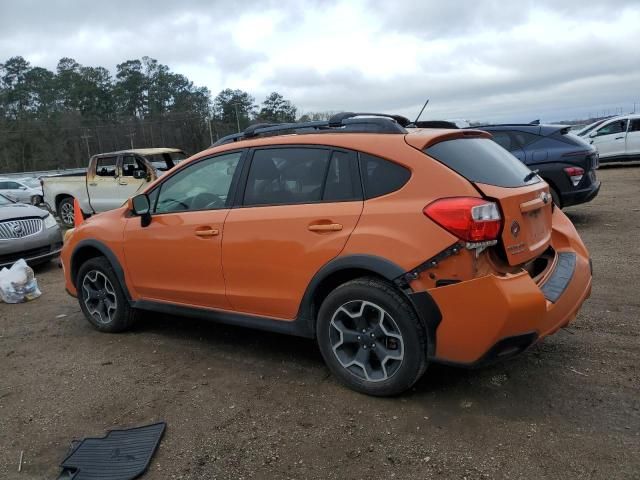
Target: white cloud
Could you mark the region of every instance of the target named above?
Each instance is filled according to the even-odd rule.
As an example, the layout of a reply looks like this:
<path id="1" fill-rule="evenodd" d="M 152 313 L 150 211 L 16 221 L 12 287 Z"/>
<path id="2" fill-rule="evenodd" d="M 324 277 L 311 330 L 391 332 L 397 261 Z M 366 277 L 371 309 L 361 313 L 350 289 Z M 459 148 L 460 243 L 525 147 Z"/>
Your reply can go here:
<path id="1" fill-rule="evenodd" d="M 620 1 L 611 8 L 606 2 L 552 1 L 525 2 L 407 1 L 401 3 L 378 0 L 297 1 L 227 2 L 187 1 L 127 2 L 120 0 L 99 5 L 85 2 L 24 2 L 0 5 L 0 59 L 21 54 L 34 63 L 54 69 L 59 57 L 69 56 L 84 64 L 113 67 L 124 60 L 149 55 L 192 79 L 196 84 L 208 86 L 214 94 L 225 87 L 246 89 L 259 101 L 276 89 L 304 110 L 380 110 L 415 115 L 426 98 L 432 98 L 426 117 L 524 121 L 536 118 L 551 120 L 581 116 L 618 105 L 627 109 L 639 99 L 640 51 L 637 46 L 640 3 Z"/>

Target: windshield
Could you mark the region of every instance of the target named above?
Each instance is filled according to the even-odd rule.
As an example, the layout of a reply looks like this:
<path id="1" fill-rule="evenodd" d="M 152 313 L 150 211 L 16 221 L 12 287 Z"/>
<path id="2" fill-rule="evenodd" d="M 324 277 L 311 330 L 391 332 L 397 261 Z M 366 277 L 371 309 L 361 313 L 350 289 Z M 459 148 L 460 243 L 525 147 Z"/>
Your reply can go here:
<path id="1" fill-rule="evenodd" d="M 20 179 L 20 182 L 25 185 L 31 188 L 38 188 L 40 187 L 40 183 L 38 179 L 36 178 L 22 178 L 24 179 Z"/>
<path id="2" fill-rule="evenodd" d="M 580 137 L 584 136 L 592 131 L 606 121 L 608 119 L 604 119 L 599 121 L 598 121 L 588 126 L 576 133 L 576 135 L 580 136 Z"/>

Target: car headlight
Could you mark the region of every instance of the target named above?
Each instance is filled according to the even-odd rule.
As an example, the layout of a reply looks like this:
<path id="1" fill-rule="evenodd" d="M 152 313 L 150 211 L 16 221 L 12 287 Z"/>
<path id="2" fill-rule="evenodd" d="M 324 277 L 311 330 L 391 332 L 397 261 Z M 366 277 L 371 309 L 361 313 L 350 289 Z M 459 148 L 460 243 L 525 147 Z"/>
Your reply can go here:
<path id="1" fill-rule="evenodd" d="M 57 226 L 57 222 L 53 215 L 49 214 L 44 218 L 44 222 L 45 228 L 51 228 Z"/>

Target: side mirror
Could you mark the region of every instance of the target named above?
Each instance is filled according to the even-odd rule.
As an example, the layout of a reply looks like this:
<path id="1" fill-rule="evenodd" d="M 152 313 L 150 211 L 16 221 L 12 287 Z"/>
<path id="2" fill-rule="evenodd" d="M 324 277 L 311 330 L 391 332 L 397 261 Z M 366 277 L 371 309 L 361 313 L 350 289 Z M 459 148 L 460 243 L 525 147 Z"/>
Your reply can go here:
<path id="1" fill-rule="evenodd" d="M 143 170 L 134 170 L 133 173 L 133 178 L 136 179 L 146 179 L 147 175 L 147 173 Z"/>
<path id="2" fill-rule="evenodd" d="M 591 138 L 593 138 L 597 136 L 597 131 L 593 130 L 595 131 L 590 132 L 588 136 Z"/>
<path id="3" fill-rule="evenodd" d="M 18 188 L 21 190 L 26 190 L 27 188 L 26 186 L 22 185 Z"/>
<path id="4" fill-rule="evenodd" d="M 148 226 L 151 222 L 151 214 L 149 198 L 146 194 L 142 194 L 135 196 L 132 200 L 132 210 L 134 214 L 141 217 L 141 226 L 144 227 Z"/>

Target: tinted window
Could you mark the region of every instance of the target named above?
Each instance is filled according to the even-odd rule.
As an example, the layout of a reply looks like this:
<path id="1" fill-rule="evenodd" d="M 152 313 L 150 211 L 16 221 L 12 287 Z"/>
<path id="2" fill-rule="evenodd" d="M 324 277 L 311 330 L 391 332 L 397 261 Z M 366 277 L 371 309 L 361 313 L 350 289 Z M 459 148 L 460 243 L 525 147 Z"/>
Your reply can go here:
<path id="1" fill-rule="evenodd" d="M 631 122 L 630 126 L 629 131 L 640 131 L 640 119 L 632 119 Z"/>
<path id="2" fill-rule="evenodd" d="M 516 187 L 538 182 L 539 178 L 535 176 L 525 184 L 524 179 L 531 171 L 513 155 L 498 146 L 489 139 L 481 138 L 457 139 L 440 142 L 425 150 L 425 153 L 449 167 L 470 181 L 504 187 Z"/>
<path id="3" fill-rule="evenodd" d="M 507 150 L 511 151 L 512 147 L 512 143 L 510 135 L 506 132 L 492 132 L 492 140 L 494 141 Z"/>
<path id="4" fill-rule="evenodd" d="M 515 143 L 514 147 L 516 146 L 520 147 L 524 147 L 540 139 L 538 135 L 526 132 L 515 131 L 511 133 Z"/>
<path id="5" fill-rule="evenodd" d="M 114 177 L 116 170 L 116 157 L 105 157 L 103 158 L 98 158 L 96 161 L 96 174 L 99 176 L 109 176 Z"/>
<path id="6" fill-rule="evenodd" d="M 357 158 L 355 153 L 339 152 L 334 152 L 331 161 L 325 185 L 323 196 L 323 201 L 344 201 L 358 199 L 362 197 L 359 177 L 358 172 Z"/>
<path id="7" fill-rule="evenodd" d="M 627 120 L 617 120 L 605 125 L 597 131 L 597 136 L 613 134 L 624 132 L 626 131 Z"/>
<path id="8" fill-rule="evenodd" d="M 193 210 L 207 210 L 225 208 L 227 203 L 227 199 L 234 174 L 243 152 L 235 152 L 199 161 L 189 166 L 167 179 L 160 187 L 155 210 L 156 213 L 166 213 Z M 155 198 L 154 191 L 149 197 Z"/>
<path id="9" fill-rule="evenodd" d="M 360 154 L 361 166 L 365 198 L 369 199 L 387 194 L 400 189 L 409 179 L 411 175 L 409 170 L 402 166 L 386 160 L 366 154 Z"/>
<path id="10" fill-rule="evenodd" d="M 0 190 L 3 190 L 8 189 L 8 182 L 0 181 Z"/>
<path id="11" fill-rule="evenodd" d="M 8 181 L 10 182 L 6 182 L 6 189 L 10 189 L 12 190 L 19 189 L 23 186 L 16 182 Z"/>
<path id="12" fill-rule="evenodd" d="M 122 166 L 122 175 L 124 176 L 133 177 L 135 171 L 141 171 L 146 173 L 146 169 L 144 163 L 138 158 L 132 155 L 127 155 L 123 157 Z"/>
<path id="13" fill-rule="evenodd" d="M 330 151 L 324 149 L 302 148 L 284 148 L 280 149 L 263 149 L 255 151 L 248 176 L 244 199 L 244 205 L 267 205 L 309 203 L 321 201 L 325 179 L 328 172 Z"/>

